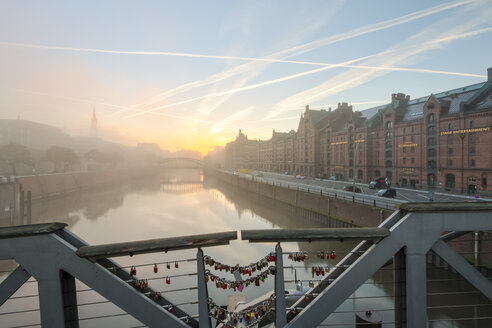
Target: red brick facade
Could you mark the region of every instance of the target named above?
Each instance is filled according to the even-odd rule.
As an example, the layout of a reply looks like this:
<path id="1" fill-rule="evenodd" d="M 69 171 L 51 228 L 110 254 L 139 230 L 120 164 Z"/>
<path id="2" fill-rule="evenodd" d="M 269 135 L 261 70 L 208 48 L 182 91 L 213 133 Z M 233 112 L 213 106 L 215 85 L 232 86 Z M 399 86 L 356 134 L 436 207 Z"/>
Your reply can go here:
<path id="1" fill-rule="evenodd" d="M 338 104 L 335 110 L 310 110 L 308 106 L 301 116 L 297 132 L 281 133 L 274 132 L 270 141 L 248 141 L 241 132 L 235 141 L 226 146 L 229 168 L 248 167 L 280 172 L 287 171 L 315 177 L 335 176 L 342 180 L 369 181 L 377 176 L 390 176 L 393 182 L 403 186 L 422 186 L 445 190 L 471 192 L 492 191 L 492 68 L 488 68 L 488 81 L 412 100 L 404 94 L 393 94 L 390 103 L 355 113 L 347 103 Z"/>

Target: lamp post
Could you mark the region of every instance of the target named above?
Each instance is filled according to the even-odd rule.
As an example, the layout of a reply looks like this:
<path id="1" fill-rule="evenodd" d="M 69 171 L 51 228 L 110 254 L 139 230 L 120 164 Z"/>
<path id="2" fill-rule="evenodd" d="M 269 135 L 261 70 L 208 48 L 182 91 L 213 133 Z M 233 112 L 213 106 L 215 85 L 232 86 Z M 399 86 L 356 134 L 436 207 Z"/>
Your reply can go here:
<path id="1" fill-rule="evenodd" d="M 353 199 L 355 202 L 355 168 L 356 154 L 358 150 L 358 145 L 359 147 L 360 142 L 356 142 L 358 141 L 354 138 L 355 146 L 353 162 L 353 195 Z"/>
<path id="2" fill-rule="evenodd" d="M 463 133 L 460 134 L 461 144 L 461 193 L 465 192 L 464 191 L 464 142 L 465 134 Z"/>

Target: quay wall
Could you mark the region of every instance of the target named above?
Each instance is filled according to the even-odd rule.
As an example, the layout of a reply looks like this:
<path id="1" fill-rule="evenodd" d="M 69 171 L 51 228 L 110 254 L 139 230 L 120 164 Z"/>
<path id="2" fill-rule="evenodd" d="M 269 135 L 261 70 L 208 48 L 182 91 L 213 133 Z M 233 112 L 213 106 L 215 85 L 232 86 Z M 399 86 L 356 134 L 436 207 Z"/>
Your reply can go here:
<path id="1" fill-rule="evenodd" d="M 36 200 L 59 196 L 69 193 L 103 187 L 107 187 L 118 184 L 124 181 L 130 181 L 151 174 L 152 170 L 122 169 L 116 169 L 114 170 L 88 171 L 84 172 L 74 172 L 54 174 L 37 175 L 18 177 L 16 182 L 20 183 L 24 191 L 31 191 L 32 199 Z"/>
<path id="2" fill-rule="evenodd" d="M 363 205 L 340 199 L 331 198 L 325 195 L 321 195 L 294 189 L 290 189 L 280 185 L 270 184 L 257 180 L 253 180 L 239 176 L 218 171 L 214 173 L 218 179 L 236 188 L 253 193 L 256 193 L 257 197 L 265 197 L 309 211 L 322 214 L 337 220 L 346 222 L 358 226 L 364 226 L 373 227 L 378 226 L 380 222 L 390 215 L 394 211 L 380 209 L 367 205 Z M 470 263 L 478 267 L 480 271 L 489 276 L 492 274 L 492 254 L 489 249 L 492 249 L 492 233 L 486 232 L 479 232 L 476 243 L 474 233 L 470 232 L 449 242 L 449 244 L 456 252 L 460 254 Z M 453 271 L 453 269 L 438 256 L 432 252 L 428 252 L 427 262 L 432 265 Z"/>
<path id="3" fill-rule="evenodd" d="M 359 204 L 340 199 L 331 198 L 325 195 L 312 193 L 275 184 L 271 184 L 258 180 L 254 180 L 236 175 L 232 175 L 224 172 L 216 171 L 213 173 L 219 180 L 246 191 L 255 193 L 260 197 L 267 197 L 300 208 L 323 214 L 335 219 L 347 222 L 359 226 L 377 226 L 394 211 L 381 209 L 367 205 Z"/>

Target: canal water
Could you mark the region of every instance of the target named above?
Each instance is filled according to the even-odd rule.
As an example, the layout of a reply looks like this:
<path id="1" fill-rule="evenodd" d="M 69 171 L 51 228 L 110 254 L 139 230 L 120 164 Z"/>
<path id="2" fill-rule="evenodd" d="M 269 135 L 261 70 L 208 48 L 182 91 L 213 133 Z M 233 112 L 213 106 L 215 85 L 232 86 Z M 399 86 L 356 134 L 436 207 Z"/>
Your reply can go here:
<path id="1" fill-rule="evenodd" d="M 68 224 L 68 229 L 92 245 L 206 233 L 252 229 L 304 228 L 351 226 L 344 222 L 337 221 L 315 213 L 297 210 L 292 207 L 237 190 L 230 186 L 222 184 L 198 170 L 186 170 L 182 169 L 160 174 L 154 178 L 127 182 L 115 187 L 84 192 L 33 204 L 32 223 L 53 222 L 64 222 Z M 428 267 L 428 305 L 429 327 L 492 327 L 492 306 L 490 302 L 456 274 L 440 268 Z M 114 258 L 122 266 L 137 266 L 137 277 L 146 279 L 153 288 L 191 315 L 197 314 L 196 269 L 196 250 L 183 251 Z M 295 279 L 300 280 L 305 288 L 311 283 L 315 284 L 323 276 L 314 274 L 311 267 L 333 268 L 340 259 L 356 245 L 351 242 L 314 242 L 310 243 L 283 243 L 286 288 L 292 292 L 296 289 Z M 322 325 L 334 327 L 354 326 L 355 318 L 354 311 L 365 306 L 380 313 L 383 320 L 383 327 L 394 327 L 393 273 L 390 265 L 379 271 L 338 308 Z M 78 292 L 80 327 L 138 327 L 140 323 L 111 304 L 104 303 L 104 299 L 78 282 L 78 287 L 84 291 Z M 39 304 L 36 297 L 28 297 L 37 294 L 36 282 L 29 282 L 10 300 L 0 307 L 0 327 L 35 326 L 39 321 Z M 205 248 L 204 253 L 219 262 L 231 265 L 247 265 L 263 258 L 275 249 L 273 243 L 250 243 L 239 240 L 225 246 Z M 209 281 L 209 295 L 217 304 L 226 305 L 229 296 L 245 297 L 247 303 L 273 290 L 274 277 L 270 275 L 258 286 L 252 284 L 241 291 L 217 289 L 214 282 Z M 311 255 L 307 261 L 295 262 L 290 260 L 288 255 L 297 252 L 307 252 Z M 0 263 L 0 281 L 5 278 L 8 270 L 15 268 L 15 263 L 5 261 Z M 320 251 L 337 253 L 335 259 L 321 259 L 315 254 Z M 206 267 L 212 272 L 229 280 L 234 280 L 232 274 Z M 117 316 L 103 318 L 113 313 Z M 158 272 L 154 274 L 154 263 Z"/>

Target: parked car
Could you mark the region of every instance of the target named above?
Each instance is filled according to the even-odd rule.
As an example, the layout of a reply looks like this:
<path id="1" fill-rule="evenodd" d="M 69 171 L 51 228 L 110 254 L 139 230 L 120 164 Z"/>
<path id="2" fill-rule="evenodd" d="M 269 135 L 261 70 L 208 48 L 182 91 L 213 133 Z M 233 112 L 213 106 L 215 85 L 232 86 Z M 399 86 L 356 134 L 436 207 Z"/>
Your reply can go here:
<path id="1" fill-rule="evenodd" d="M 379 177 L 370 182 L 368 187 L 371 189 L 378 189 L 385 188 L 386 186 L 386 181 L 385 183 L 386 178 L 384 177 Z"/>
<path id="2" fill-rule="evenodd" d="M 330 176 L 328 180 L 334 181 L 338 180 L 336 178 L 336 176 Z"/>
<path id="3" fill-rule="evenodd" d="M 290 173 L 286 171 L 285 173 L 284 171 L 284 175 L 289 175 Z"/>
<path id="4" fill-rule="evenodd" d="M 240 174 L 236 171 L 232 173 L 234 174 L 232 175 L 238 175 Z"/>
<path id="5" fill-rule="evenodd" d="M 301 175 L 296 175 L 295 178 L 298 179 L 303 179 L 306 177 Z"/>
<path id="6" fill-rule="evenodd" d="M 343 190 L 346 191 L 350 192 L 361 193 L 362 191 L 359 187 L 355 186 L 355 187 L 351 185 L 347 185 L 343 187 Z"/>
<path id="7" fill-rule="evenodd" d="M 381 197 L 394 198 L 396 197 L 396 190 L 394 189 L 382 189 L 378 191 L 377 195 Z"/>
<path id="8" fill-rule="evenodd" d="M 263 173 L 257 173 L 256 172 L 255 177 L 263 177 L 264 176 Z"/>

